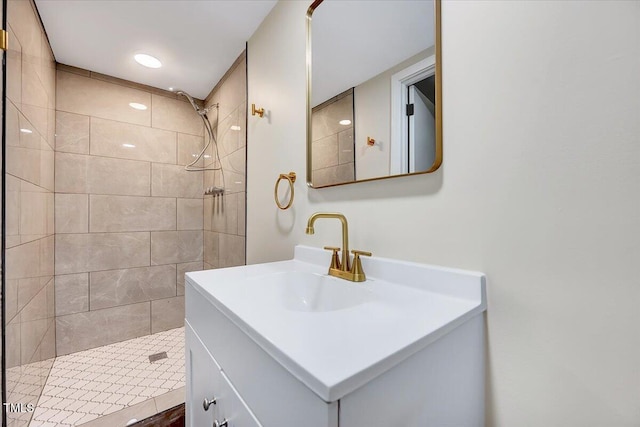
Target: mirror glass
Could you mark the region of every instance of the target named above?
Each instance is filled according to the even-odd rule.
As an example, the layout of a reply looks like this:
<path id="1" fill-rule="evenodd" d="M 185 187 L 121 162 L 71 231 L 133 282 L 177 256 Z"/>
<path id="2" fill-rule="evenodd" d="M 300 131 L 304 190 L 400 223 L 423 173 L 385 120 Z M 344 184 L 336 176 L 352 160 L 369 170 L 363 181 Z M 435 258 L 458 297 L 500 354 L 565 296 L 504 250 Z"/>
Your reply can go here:
<path id="1" fill-rule="evenodd" d="M 317 0 L 310 6 L 307 16 L 307 183 L 316 188 L 418 173 L 432 173 L 441 165 L 442 157 L 441 75 L 439 59 L 439 0 L 350 1 L 346 0 Z"/>

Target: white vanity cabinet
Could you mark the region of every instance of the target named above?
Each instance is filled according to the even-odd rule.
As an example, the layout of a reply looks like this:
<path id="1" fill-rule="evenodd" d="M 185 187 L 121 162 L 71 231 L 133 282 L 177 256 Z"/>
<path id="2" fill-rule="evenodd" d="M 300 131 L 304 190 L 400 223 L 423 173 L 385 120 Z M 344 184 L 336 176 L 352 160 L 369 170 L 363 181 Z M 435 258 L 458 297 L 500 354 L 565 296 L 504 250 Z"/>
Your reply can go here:
<path id="1" fill-rule="evenodd" d="M 185 288 L 186 309 L 187 427 L 205 427 L 223 425 L 230 427 L 418 427 L 431 426 L 484 427 L 484 278 L 481 274 L 374 258 L 363 267 L 371 272 L 367 282 L 356 284 L 326 278 L 325 254 L 312 248 L 297 247 L 295 259 L 282 262 L 188 273 Z M 205 400 L 217 399 L 206 411 L 203 406 Z M 387 282 L 386 277 L 395 277 L 400 283 Z"/>

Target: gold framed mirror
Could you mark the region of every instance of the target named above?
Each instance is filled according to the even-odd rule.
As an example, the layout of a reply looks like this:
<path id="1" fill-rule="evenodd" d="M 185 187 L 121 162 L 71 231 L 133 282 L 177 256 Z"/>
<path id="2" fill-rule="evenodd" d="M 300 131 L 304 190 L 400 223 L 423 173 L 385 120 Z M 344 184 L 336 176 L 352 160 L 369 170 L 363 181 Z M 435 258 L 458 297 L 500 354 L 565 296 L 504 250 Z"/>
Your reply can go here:
<path id="1" fill-rule="evenodd" d="M 441 0 L 315 0 L 307 10 L 307 57 L 307 183 L 312 189 L 410 175 L 432 173 L 442 164 L 442 80 L 440 18 Z"/>

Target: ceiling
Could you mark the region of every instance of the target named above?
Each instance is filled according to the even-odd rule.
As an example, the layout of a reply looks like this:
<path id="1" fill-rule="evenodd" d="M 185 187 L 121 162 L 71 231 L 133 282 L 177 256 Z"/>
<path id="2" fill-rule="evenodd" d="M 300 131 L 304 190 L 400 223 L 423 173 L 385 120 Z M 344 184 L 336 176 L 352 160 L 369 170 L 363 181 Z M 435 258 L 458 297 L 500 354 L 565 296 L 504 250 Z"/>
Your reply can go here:
<path id="1" fill-rule="evenodd" d="M 179 88 L 200 99 L 205 98 L 245 48 L 247 41 L 275 4 L 277 0 L 180 0 L 35 0 L 57 61 L 61 63 L 144 84 L 162 89 Z M 159 59 L 164 66 L 157 69 L 146 68 L 135 62 L 133 56 L 138 53 L 147 53 Z"/>

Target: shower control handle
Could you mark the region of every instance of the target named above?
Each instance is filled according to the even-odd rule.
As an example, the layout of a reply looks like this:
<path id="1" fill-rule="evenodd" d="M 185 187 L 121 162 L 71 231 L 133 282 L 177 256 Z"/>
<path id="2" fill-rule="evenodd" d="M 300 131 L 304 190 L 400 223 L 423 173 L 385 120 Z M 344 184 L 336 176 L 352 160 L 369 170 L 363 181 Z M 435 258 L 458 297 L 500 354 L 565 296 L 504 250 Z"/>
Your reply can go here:
<path id="1" fill-rule="evenodd" d="M 209 399 L 205 398 L 203 402 L 203 407 L 205 411 L 208 411 L 209 407 L 213 404 L 214 406 L 217 402 L 215 401 L 218 400 L 214 397 L 211 399 Z"/>
<path id="2" fill-rule="evenodd" d="M 214 425 L 214 427 L 228 427 L 228 421 L 225 417 L 221 423 L 217 420 L 215 420 Z"/>

